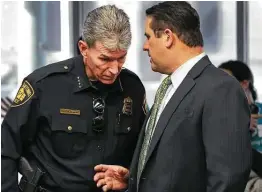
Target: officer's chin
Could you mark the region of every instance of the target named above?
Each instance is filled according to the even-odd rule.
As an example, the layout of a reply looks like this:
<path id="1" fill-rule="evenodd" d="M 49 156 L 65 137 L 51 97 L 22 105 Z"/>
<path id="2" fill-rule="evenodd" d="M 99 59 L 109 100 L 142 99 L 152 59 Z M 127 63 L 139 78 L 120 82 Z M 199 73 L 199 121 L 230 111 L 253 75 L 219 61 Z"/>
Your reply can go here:
<path id="1" fill-rule="evenodd" d="M 112 79 L 100 79 L 100 83 L 101 82 L 104 84 L 113 84 L 115 82 L 116 78 Z"/>

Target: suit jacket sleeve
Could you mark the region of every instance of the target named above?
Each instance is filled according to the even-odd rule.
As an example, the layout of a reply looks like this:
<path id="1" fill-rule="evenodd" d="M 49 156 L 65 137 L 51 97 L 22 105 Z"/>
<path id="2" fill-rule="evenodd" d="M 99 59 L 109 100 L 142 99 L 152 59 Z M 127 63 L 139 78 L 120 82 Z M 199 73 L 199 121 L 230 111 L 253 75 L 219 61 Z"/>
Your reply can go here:
<path id="1" fill-rule="evenodd" d="M 6 115 L 1 126 L 1 177 L 1 192 L 18 192 L 18 173 L 17 164 L 20 157 L 25 147 L 28 140 L 29 135 L 33 134 L 31 129 L 29 129 L 33 123 L 34 118 L 33 109 L 36 105 L 36 96 L 35 91 L 30 82 L 29 84 L 29 80 L 24 80 L 22 85 L 20 88 L 14 101 Z"/>
<path id="2" fill-rule="evenodd" d="M 244 191 L 251 169 L 252 151 L 249 131 L 250 115 L 248 104 L 244 92 L 237 81 L 230 78 L 225 79 L 213 87 L 208 94 L 204 105 L 202 121 L 202 125 L 203 143 L 205 148 L 207 172 L 207 192 L 237 192 Z"/>

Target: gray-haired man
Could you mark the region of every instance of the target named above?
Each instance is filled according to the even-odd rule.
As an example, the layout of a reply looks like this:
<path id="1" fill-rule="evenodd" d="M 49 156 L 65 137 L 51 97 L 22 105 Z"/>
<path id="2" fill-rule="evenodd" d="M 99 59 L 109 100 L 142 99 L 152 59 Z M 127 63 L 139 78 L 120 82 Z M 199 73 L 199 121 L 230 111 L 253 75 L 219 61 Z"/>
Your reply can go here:
<path id="1" fill-rule="evenodd" d="M 100 191 L 93 180 L 94 172 L 94 166 L 98 164 L 116 164 L 129 167 L 141 127 L 145 117 L 145 90 L 139 78 L 133 73 L 126 69 L 122 69 L 131 41 L 131 34 L 129 18 L 124 11 L 112 5 L 108 5 L 97 8 L 89 13 L 84 23 L 82 37 L 78 44 L 81 55 L 61 62 L 52 64 L 37 70 L 25 78 L 2 124 L 2 192 L 26 191 L 31 187 L 35 187 L 34 191 L 64 191 L 91 192 Z M 22 155 L 27 159 L 34 170 L 40 169 L 45 175 L 23 177 L 18 187 L 17 183 L 18 161 Z M 36 183 L 38 186 L 31 185 Z"/>

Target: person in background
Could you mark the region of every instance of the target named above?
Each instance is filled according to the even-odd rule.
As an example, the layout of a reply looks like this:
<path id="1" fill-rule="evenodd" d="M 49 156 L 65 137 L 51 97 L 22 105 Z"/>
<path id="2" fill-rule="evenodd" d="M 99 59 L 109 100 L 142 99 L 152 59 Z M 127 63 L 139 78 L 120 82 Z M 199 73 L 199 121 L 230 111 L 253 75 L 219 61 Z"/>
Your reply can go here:
<path id="1" fill-rule="evenodd" d="M 14 192 L 32 190 L 30 191 L 61 192 L 101 192 L 93 180 L 94 173 L 94 166 L 101 163 L 112 164 L 118 164 L 126 167 L 130 165 L 139 134 L 146 115 L 146 100 L 144 87 L 138 76 L 132 72 L 123 68 L 131 41 L 131 30 L 129 18 L 125 12 L 113 5 L 106 5 L 89 12 L 83 26 L 82 40 L 78 41 L 80 55 L 66 60 L 51 64 L 36 70 L 25 78 L 3 121 L 1 128 L 1 192 Z M 20 166 L 20 160 L 26 160 L 31 164 L 31 169 L 21 169 L 24 173 L 18 187 L 18 170 Z M 27 163 L 22 165 L 29 167 Z"/>
<path id="2" fill-rule="evenodd" d="M 258 114 L 258 108 L 255 102 L 257 99 L 257 94 L 254 85 L 254 79 L 253 74 L 250 68 L 244 62 L 236 60 L 231 60 L 226 62 L 225 62 L 218 66 L 221 69 L 227 73 L 233 76 L 237 79 L 244 90 L 246 94 L 250 108 L 251 114 L 250 126 L 250 130 L 252 131 L 251 135 L 256 134 L 258 134 L 257 128 L 257 124 L 258 118 L 262 118 L 262 114 Z M 252 157 L 253 155 L 252 162 L 252 169 L 250 175 L 249 180 L 246 187 L 245 192 L 262 192 L 262 154 L 255 149 L 253 147 L 252 152 Z M 251 140 L 252 142 L 252 137 Z"/>
<path id="3" fill-rule="evenodd" d="M 257 95 L 256 91 L 254 87 L 254 78 L 252 72 L 248 66 L 244 63 L 241 61 L 235 60 L 231 60 L 226 62 L 225 62 L 217 67 L 221 69 L 227 73 L 235 77 L 239 82 L 241 86 L 245 92 L 246 96 L 247 97 L 251 112 L 251 118 L 250 129 L 252 130 L 256 128 L 257 126 L 257 119 L 261 117 L 262 117 L 262 116 L 258 114 L 258 107 L 254 104 L 257 99 Z"/>

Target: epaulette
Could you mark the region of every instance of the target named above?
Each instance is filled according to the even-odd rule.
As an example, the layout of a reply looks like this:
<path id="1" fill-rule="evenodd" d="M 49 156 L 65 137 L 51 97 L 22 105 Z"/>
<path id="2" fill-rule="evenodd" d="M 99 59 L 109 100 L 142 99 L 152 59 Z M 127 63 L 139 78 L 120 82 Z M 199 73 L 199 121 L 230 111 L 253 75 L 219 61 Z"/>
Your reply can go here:
<path id="1" fill-rule="evenodd" d="M 43 67 L 37 69 L 27 76 L 26 78 L 30 80 L 30 82 L 35 83 L 55 73 L 65 73 L 70 72 L 73 66 L 73 60 L 72 58 L 70 59 L 50 64 L 47 65 Z"/>

